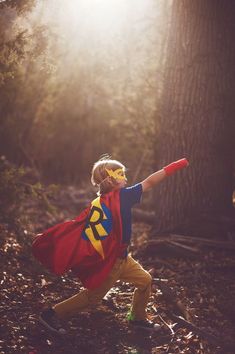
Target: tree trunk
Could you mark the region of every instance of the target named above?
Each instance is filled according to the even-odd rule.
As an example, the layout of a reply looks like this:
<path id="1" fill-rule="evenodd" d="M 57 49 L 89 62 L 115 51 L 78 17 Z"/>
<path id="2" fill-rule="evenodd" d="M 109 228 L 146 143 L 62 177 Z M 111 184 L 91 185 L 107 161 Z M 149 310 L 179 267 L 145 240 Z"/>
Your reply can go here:
<path id="1" fill-rule="evenodd" d="M 233 173 L 232 168 L 234 143 L 235 139 L 233 118 L 235 111 L 234 89 L 235 75 L 235 47 L 234 43 L 235 17 L 235 2 L 231 1 L 209 0 L 174 0 L 172 7 L 172 20 L 169 31 L 164 83 L 161 102 L 160 113 L 156 120 L 157 140 L 156 144 L 155 159 L 159 168 L 181 157 L 187 157 L 191 164 L 186 170 L 180 171 L 175 175 L 170 177 L 157 188 L 155 197 L 157 218 L 156 225 L 157 232 L 164 231 L 181 230 L 188 232 L 192 231 L 192 220 L 199 218 L 203 214 L 228 214 L 232 211 Z"/>

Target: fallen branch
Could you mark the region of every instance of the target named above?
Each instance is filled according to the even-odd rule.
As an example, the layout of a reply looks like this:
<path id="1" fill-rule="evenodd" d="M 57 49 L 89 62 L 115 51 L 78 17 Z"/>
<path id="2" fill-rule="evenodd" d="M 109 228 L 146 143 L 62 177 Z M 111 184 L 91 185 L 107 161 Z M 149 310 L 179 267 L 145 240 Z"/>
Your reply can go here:
<path id="1" fill-rule="evenodd" d="M 231 250 L 235 250 L 235 242 L 229 241 L 220 241 L 203 238 L 187 236 L 174 234 L 169 234 L 171 235 L 161 236 L 162 237 L 157 236 L 156 239 L 151 239 L 147 241 L 144 242 L 145 246 L 148 245 L 153 246 L 151 245 L 156 245 L 160 243 L 169 242 L 180 244 L 181 243 L 185 243 L 210 246 L 212 247 L 219 248 L 227 249 Z M 181 245 L 181 247 L 188 247 L 185 245 Z"/>
<path id="2" fill-rule="evenodd" d="M 185 245 L 179 243 L 174 241 L 170 241 L 170 244 L 183 249 L 186 251 L 188 251 L 194 253 L 198 253 L 199 251 L 198 247 L 196 247 Z"/>
<path id="3" fill-rule="evenodd" d="M 145 252 L 149 253 L 150 254 L 154 254 L 154 256 L 159 255 L 175 256 L 182 257 L 180 256 L 194 258 L 198 257 L 199 250 L 197 247 L 189 246 L 182 244 L 178 242 L 172 241 L 167 236 L 165 239 L 161 239 L 145 241 L 142 246 L 138 249 L 138 253 Z"/>

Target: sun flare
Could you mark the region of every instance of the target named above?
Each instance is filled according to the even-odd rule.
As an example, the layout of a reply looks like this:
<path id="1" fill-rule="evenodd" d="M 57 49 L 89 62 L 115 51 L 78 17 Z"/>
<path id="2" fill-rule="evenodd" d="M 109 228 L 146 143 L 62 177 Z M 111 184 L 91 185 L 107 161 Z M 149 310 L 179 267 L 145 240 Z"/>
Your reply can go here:
<path id="1" fill-rule="evenodd" d="M 129 0 L 131 1 L 123 0 L 71 0 L 67 1 L 63 0 L 52 0 L 48 2 L 44 2 L 44 6 L 39 0 L 38 7 L 43 6 L 47 8 L 45 15 L 47 16 L 48 22 L 54 23 L 65 35 L 69 33 L 75 36 L 79 33 L 85 31 L 87 36 L 96 36 L 102 38 L 103 37 L 107 38 L 117 34 L 121 34 L 132 20 L 145 15 L 151 2 L 148 0 Z"/>
<path id="2" fill-rule="evenodd" d="M 90 26 L 91 30 L 100 32 L 107 31 L 114 31 L 118 30 L 122 27 L 126 20 L 127 6 L 125 0 L 86 0 L 78 1 L 74 0 L 76 1 L 71 1 L 71 9 L 75 16 L 74 20 L 76 21 L 76 15 L 79 23 L 82 18 L 86 26 Z"/>
<path id="3" fill-rule="evenodd" d="M 54 6 L 56 7 L 60 20 L 59 26 L 65 31 L 71 30 L 78 31 L 82 29 L 87 31 L 87 33 L 100 35 L 110 33 L 110 34 L 121 31 L 127 20 L 128 7 L 126 0 L 71 0 L 65 3 L 63 0 L 59 0 Z"/>

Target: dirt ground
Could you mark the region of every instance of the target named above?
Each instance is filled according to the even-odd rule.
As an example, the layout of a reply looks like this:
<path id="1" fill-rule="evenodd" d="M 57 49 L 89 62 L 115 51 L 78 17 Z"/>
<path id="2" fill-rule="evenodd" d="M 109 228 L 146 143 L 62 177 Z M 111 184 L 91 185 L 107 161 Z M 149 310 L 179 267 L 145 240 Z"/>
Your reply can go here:
<path id="1" fill-rule="evenodd" d="M 157 283 L 153 283 L 153 291 L 148 307 L 150 317 L 162 327 L 160 332 L 151 334 L 142 330 L 132 329 L 128 324 L 126 316 L 130 307 L 133 289 L 131 285 L 118 282 L 99 306 L 81 314 L 65 323 L 69 334 L 62 336 L 53 334 L 46 330 L 38 321 L 39 313 L 43 308 L 67 298 L 79 292 L 81 285 L 71 272 L 62 277 L 58 277 L 51 274 L 38 264 L 31 254 L 31 244 L 33 237 L 33 228 L 38 229 L 46 223 L 40 220 L 27 230 L 21 231 L 20 235 L 10 229 L 8 224 L 2 224 L 0 230 L 0 263 L 2 271 L 0 282 L 1 286 L 0 324 L 0 354 L 40 354 L 129 353 L 143 354 L 152 353 L 163 353 L 176 354 L 180 353 L 201 354 L 233 354 L 235 350 L 235 264 L 234 251 L 205 249 L 194 259 L 183 257 L 174 257 L 158 258 L 148 253 L 139 252 L 142 243 L 148 239 L 150 225 L 135 222 L 133 230 L 133 242 L 131 246 L 131 250 L 135 258 L 141 262 L 147 270 L 152 269 L 152 276 L 172 290 L 176 301 L 180 301 L 186 311 L 187 319 L 197 327 L 190 329 L 172 317 L 172 314 L 184 316 L 176 312 L 171 300 L 166 298 Z M 49 214 L 44 213 L 43 217 L 45 221 Z M 196 328 L 202 330 L 198 335 Z"/>

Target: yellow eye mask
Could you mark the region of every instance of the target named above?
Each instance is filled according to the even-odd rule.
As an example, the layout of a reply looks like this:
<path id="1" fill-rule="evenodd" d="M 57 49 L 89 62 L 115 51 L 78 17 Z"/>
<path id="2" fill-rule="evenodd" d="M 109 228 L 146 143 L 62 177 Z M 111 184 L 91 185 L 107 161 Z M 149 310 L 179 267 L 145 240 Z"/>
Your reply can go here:
<path id="1" fill-rule="evenodd" d="M 115 178 L 113 179 L 118 179 L 125 180 L 126 178 L 124 171 L 122 168 L 119 168 L 115 170 L 105 168 L 107 169 L 104 170 L 106 170 L 109 176 Z"/>

